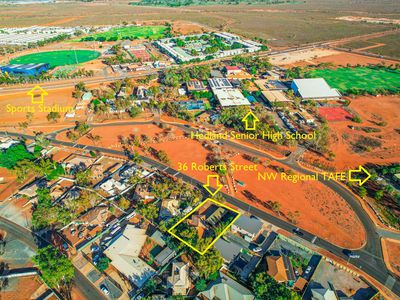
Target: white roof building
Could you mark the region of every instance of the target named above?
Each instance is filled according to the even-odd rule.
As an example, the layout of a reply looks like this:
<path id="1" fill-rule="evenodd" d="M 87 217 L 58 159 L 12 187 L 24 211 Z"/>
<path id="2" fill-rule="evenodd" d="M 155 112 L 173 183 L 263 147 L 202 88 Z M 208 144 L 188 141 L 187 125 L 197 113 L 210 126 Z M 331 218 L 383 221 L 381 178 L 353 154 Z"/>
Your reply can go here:
<path id="1" fill-rule="evenodd" d="M 182 262 L 174 262 L 172 265 L 171 275 L 168 278 L 168 284 L 172 287 L 173 291 L 173 295 L 186 295 L 187 291 L 190 287 L 189 269 L 189 265 Z"/>
<path id="2" fill-rule="evenodd" d="M 211 78 L 207 80 L 210 86 L 213 91 L 217 89 L 222 89 L 231 88 L 233 87 L 231 83 L 228 79 L 224 78 Z"/>
<path id="3" fill-rule="evenodd" d="M 220 279 L 215 282 L 215 283 L 211 285 L 209 289 L 202 292 L 197 295 L 196 299 L 201 300 L 212 300 L 216 299 L 225 300 L 252 300 L 255 298 L 250 291 L 246 288 L 237 282 L 233 280 L 229 277 L 220 272 Z"/>
<path id="4" fill-rule="evenodd" d="M 109 178 L 100 185 L 101 190 L 102 189 L 112 196 L 118 194 L 116 193 L 124 191 L 127 187 L 125 184 L 126 183 L 123 183 L 114 179 L 115 178 Z"/>
<path id="5" fill-rule="evenodd" d="M 320 289 L 311 289 L 312 295 L 311 299 L 314 300 L 335 300 L 339 299 L 337 298 L 335 293 L 333 290 L 329 289 L 320 288 Z"/>
<path id="6" fill-rule="evenodd" d="M 145 243 L 147 236 L 144 229 L 137 228 L 133 225 L 128 224 L 122 235 L 111 244 L 104 252 L 107 257 L 111 259 L 111 264 L 122 273 L 134 284 L 139 288 L 151 277 L 155 274 L 155 270 L 138 257 L 140 252 Z"/>
<path id="7" fill-rule="evenodd" d="M 291 86 L 295 93 L 301 96 L 303 100 L 331 100 L 340 99 L 341 95 L 338 90 L 331 88 L 323 78 L 309 78 L 305 79 L 294 79 Z"/>
<path id="8" fill-rule="evenodd" d="M 9 148 L 13 145 L 21 143 L 19 142 L 21 141 L 14 140 L 10 138 L 1 138 L 0 141 L 0 150 L 4 150 Z"/>
<path id="9" fill-rule="evenodd" d="M 221 106 L 223 107 L 236 106 L 246 105 L 250 105 L 250 103 L 248 99 L 244 97 L 240 90 L 236 89 L 216 89 L 214 90 L 213 91 L 215 96 L 218 100 L 219 101 Z"/>

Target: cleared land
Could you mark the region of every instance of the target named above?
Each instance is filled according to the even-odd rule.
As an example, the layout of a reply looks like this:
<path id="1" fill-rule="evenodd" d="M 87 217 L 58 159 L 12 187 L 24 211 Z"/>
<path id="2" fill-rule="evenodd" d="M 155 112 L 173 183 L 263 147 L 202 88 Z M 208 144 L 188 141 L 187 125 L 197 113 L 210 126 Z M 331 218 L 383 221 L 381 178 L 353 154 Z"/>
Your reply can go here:
<path id="1" fill-rule="evenodd" d="M 357 89 L 367 91 L 368 93 L 372 93 L 377 89 L 396 90 L 400 89 L 400 70 L 391 70 L 384 68 L 356 67 L 358 68 L 319 69 L 312 70 L 307 73 L 308 77 L 321 77 L 325 79 L 331 87 L 339 89 L 341 92 L 345 93 Z"/>
<path id="2" fill-rule="evenodd" d="M 358 49 L 367 52 L 385 56 L 397 58 L 400 58 L 400 34 L 396 34 L 394 35 L 389 35 L 378 38 L 365 40 L 355 41 L 348 43 L 342 45 L 342 47 L 353 49 Z M 370 47 L 369 49 L 365 49 L 366 47 Z"/>
<path id="3" fill-rule="evenodd" d="M 299 226 L 338 245 L 348 248 L 359 248 L 365 240 L 365 233 L 357 217 L 345 201 L 336 194 L 318 182 L 310 181 L 294 183 L 287 181 L 257 181 L 257 172 L 241 171 L 234 172 L 234 178 L 246 183 L 244 187 L 238 187 L 238 191 L 233 195 L 272 214 L 270 201 L 278 201 L 281 205 L 280 214 L 282 218 L 298 210 L 299 214 L 297 221 Z M 211 152 L 199 142 L 182 136 L 182 130 L 173 129 L 172 140 L 162 135 L 163 130 L 154 125 L 137 125 L 135 126 L 116 126 L 104 128 L 94 128 L 91 133 L 102 136 L 97 146 L 121 150 L 122 146 L 119 140 L 121 136 L 128 137 L 132 134 L 139 135 L 146 134 L 152 141 L 154 137 L 159 136 L 159 142 L 151 142 L 146 145 L 159 150 L 164 150 L 169 156 L 171 168 L 179 169 L 179 163 L 203 165 L 206 161 Z M 210 171 L 200 171 L 189 168 L 185 173 L 205 183 Z M 238 154 L 230 159 L 239 165 L 253 165 Z M 268 168 L 258 165 L 259 172 L 277 172 L 272 168 Z M 77 141 L 85 144 L 94 145 L 88 138 L 84 137 Z M 67 140 L 64 133 L 57 136 L 61 139 Z M 225 186 L 221 191 L 229 192 Z M 245 192 L 250 190 L 250 194 Z"/>
<path id="4" fill-rule="evenodd" d="M 317 163 L 334 168 L 336 170 L 346 170 L 354 168 L 367 163 L 376 164 L 386 164 L 400 162 L 400 136 L 397 129 L 400 128 L 400 117 L 398 113 L 398 108 L 400 104 L 400 96 L 383 96 L 379 97 L 367 96 L 362 96 L 351 100 L 349 107 L 351 111 L 357 113 L 362 120 L 362 123 L 355 123 L 350 120 L 336 122 L 328 122 L 330 130 L 330 150 L 336 155 L 332 162 L 320 156 L 306 152 L 304 156 L 307 161 Z M 365 147 L 362 151 L 357 145 Z M 356 127 L 352 130 L 350 126 Z"/>
<path id="5" fill-rule="evenodd" d="M 338 50 L 337 54 L 330 55 L 311 59 L 312 60 L 297 62 L 291 65 L 294 66 L 299 66 L 316 65 L 322 63 L 330 63 L 335 66 L 339 66 L 346 67 L 347 65 L 354 66 L 358 65 L 367 66 L 371 64 L 395 65 L 398 61 L 389 60 L 378 58 L 371 57 L 363 55 L 353 53 L 345 52 L 339 52 Z"/>
<path id="6" fill-rule="evenodd" d="M 49 63 L 51 68 L 59 66 L 72 65 L 86 62 L 97 58 L 101 55 L 99 52 L 88 50 L 64 50 L 62 51 L 58 51 L 44 52 L 34 53 L 22 56 L 15 58 L 10 61 L 11 64 L 18 64 L 41 63 Z"/>
<path id="7" fill-rule="evenodd" d="M 0 10 L 0 26 L 25 26 L 63 21 L 63 26 L 119 24 L 123 21 L 130 23 L 134 21 L 143 23 L 157 20 L 158 24 L 162 25 L 161 20 L 168 21 L 184 20 L 205 25 L 220 30 L 228 30 L 250 37 L 260 37 L 268 40 L 272 46 L 286 46 L 312 42 L 323 41 L 384 31 L 390 29 L 391 25 L 372 24 L 357 22 L 358 23 L 337 20 L 334 18 L 343 16 L 343 9 L 359 9 L 359 5 L 350 5 L 343 1 L 339 1 L 341 5 L 334 3 L 318 0 L 311 0 L 304 4 L 286 5 L 272 5 L 268 6 L 256 5 L 195 6 L 175 8 L 157 7 L 141 7 L 129 5 L 127 1 L 79 3 L 79 9 L 76 9 L 76 3 L 71 2 L 36 5 L 2 6 Z M 377 5 L 371 6 L 371 11 L 376 12 L 383 9 L 388 13 L 392 14 L 396 11 L 394 2 L 393 5 Z M 329 8 L 334 5 L 334 9 Z"/>
<path id="8" fill-rule="evenodd" d="M 127 27 L 113 28 L 108 31 L 95 34 L 85 37 L 80 39 L 80 41 L 95 40 L 110 41 L 134 39 L 144 39 L 142 38 L 151 39 L 159 39 L 163 37 L 166 30 L 166 26 L 129 26 Z"/>
<path id="9" fill-rule="evenodd" d="M 400 276 L 400 242 L 392 239 L 391 239 L 386 238 L 382 239 L 382 245 L 384 257 L 385 262 L 388 268 L 397 275 Z"/>

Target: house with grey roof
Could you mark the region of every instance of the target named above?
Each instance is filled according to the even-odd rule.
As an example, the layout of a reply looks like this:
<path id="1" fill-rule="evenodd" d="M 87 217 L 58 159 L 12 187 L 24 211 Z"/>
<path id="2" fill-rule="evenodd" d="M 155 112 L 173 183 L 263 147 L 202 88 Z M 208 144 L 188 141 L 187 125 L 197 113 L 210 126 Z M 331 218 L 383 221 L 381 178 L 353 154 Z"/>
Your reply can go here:
<path id="1" fill-rule="evenodd" d="M 164 247 L 166 244 L 165 239 L 166 241 L 166 238 L 164 234 L 158 230 L 155 230 L 153 234 L 150 235 L 150 238 L 158 244 L 159 246 Z"/>
<path id="2" fill-rule="evenodd" d="M 198 300 L 213 300 L 217 299 L 222 300 L 253 300 L 254 296 L 248 289 L 232 279 L 224 274 L 220 272 L 220 278 L 210 284 L 206 290 L 198 294 L 196 298 Z"/>
<path id="3" fill-rule="evenodd" d="M 225 240 L 225 239 L 221 238 L 215 242 L 214 247 L 218 250 L 222 257 L 224 261 L 227 265 L 231 263 L 241 252 L 242 248 L 239 244 Z"/>
<path id="4" fill-rule="evenodd" d="M 253 240 L 254 238 L 258 236 L 262 229 L 262 223 L 258 218 L 250 217 L 249 217 L 245 215 L 241 215 L 235 222 L 232 226 L 231 228 L 233 232 L 237 232 L 243 235 L 244 235 L 245 239 L 249 241 Z"/>
<path id="5" fill-rule="evenodd" d="M 175 257 L 176 253 L 176 252 L 168 247 L 165 247 L 154 259 L 155 263 L 159 266 L 162 267 Z"/>

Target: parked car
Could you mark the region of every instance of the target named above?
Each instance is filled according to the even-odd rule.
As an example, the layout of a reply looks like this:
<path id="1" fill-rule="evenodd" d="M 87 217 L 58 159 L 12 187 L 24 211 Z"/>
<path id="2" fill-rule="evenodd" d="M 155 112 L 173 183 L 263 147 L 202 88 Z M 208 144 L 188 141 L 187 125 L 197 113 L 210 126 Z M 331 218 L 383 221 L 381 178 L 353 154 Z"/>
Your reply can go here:
<path id="1" fill-rule="evenodd" d="M 301 229 L 297 228 L 293 230 L 294 234 L 298 235 L 299 236 L 303 236 L 304 234 L 299 230 Z"/>
<path id="2" fill-rule="evenodd" d="M 256 253 L 263 251 L 262 250 L 262 248 L 260 247 L 254 246 L 256 247 L 251 247 L 251 250 Z"/>
<path id="3" fill-rule="evenodd" d="M 307 275 L 311 272 L 312 268 L 311 266 L 308 266 L 305 271 L 306 276 Z"/>
<path id="4" fill-rule="evenodd" d="M 351 258 L 360 258 L 360 255 L 352 252 L 350 252 L 349 254 L 348 252 L 348 257 Z"/>
<path id="5" fill-rule="evenodd" d="M 107 287 L 106 287 L 104 284 L 100 286 L 101 291 L 106 295 L 109 295 L 110 293 Z"/>

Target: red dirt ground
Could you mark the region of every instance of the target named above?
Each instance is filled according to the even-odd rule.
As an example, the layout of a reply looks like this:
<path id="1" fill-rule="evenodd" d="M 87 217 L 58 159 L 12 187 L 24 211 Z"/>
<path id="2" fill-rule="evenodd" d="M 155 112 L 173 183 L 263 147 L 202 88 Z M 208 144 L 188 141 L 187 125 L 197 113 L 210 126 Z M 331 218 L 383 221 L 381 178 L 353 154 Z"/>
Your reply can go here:
<path id="1" fill-rule="evenodd" d="M 319 109 L 319 113 L 322 117 L 328 121 L 344 121 L 352 118 L 353 117 L 351 114 L 341 107 L 320 107 Z"/>
<path id="2" fill-rule="evenodd" d="M 3 300 L 16 300 L 14 299 L 23 300 L 27 300 L 32 299 L 32 297 L 35 292 L 42 284 L 42 283 L 38 277 L 23 277 L 18 279 L 18 283 L 12 291 L 1 291 L 0 299 Z"/>
<path id="3" fill-rule="evenodd" d="M 297 210 L 301 213 L 297 221 L 299 226 L 340 246 L 350 248 L 358 248 L 363 244 L 365 237 L 362 227 L 355 214 L 351 211 L 346 202 L 333 192 L 327 189 L 321 183 L 310 181 L 294 184 L 280 180 L 272 182 L 257 181 L 257 172 L 243 171 L 236 171 L 235 178 L 246 183 L 244 188 L 239 187 L 236 196 L 272 213 L 268 206 L 262 206 L 269 200 L 278 201 L 281 205 L 281 210 L 283 214 Z M 156 149 L 166 151 L 171 161 L 170 166 L 175 169 L 179 169 L 179 163 L 188 163 L 188 171 L 180 171 L 201 181 L 206 182 L 207 175 L 214 174 L 208 171 L 195 171 L 189 166 L 193 163 L 200 165 L 205 163 L 209 152 L 200 142 L 189 139 L 181 139 L 159 143 L 151 143 L 147 145 Z M 139 126 L 127 126 L 100 128 L 94 128 L 93 133 L 103 136 L 98 146 L 104 146 L 115 149 L 122 149 L 118 141 L 118 136 L 123 135 L 127 136 L 132 133 L 137 135 L 144 134 L 152 136 L 163 131 L 154 125 L 141 125 Z M 242 194 L 242 190 L 250 190 L 259 200 L 249 200 Z M 251 163 L 238 155 L 231 160 L 239 164 L 251 165 Z M 86 137 L 79 139 L 80 143 L 93 144 Z M 182 132 L 175 130 L 174 135 L 179 136 Z M 263 166 L 259 166 L 260 170 L 265 170 Z M 228 191 L 223 189 L 224 193 Z"/>
<path id="4" fill-rule="evenodd" d="M 243 195 L 243 191 L 248 190 L 260 201 L 256 201 L 257 206 L 265 209 L 265 204 L 268 210 L 269 208 L 267 201 L 278 201 L 281 205 L 280 211 L 282 215 L 286 215 L 290 212 L 299 211 L 298 225 L 303 228 L 333 243 L 349 248 L 357 248 L 362 246 L 365 241 L 365 233 L 360 222 L 348 204 L 338 195 L 332 191 L 326 188 L 323 184 L 316 181 L 306 181 L 294 183 L 280 179 L 274 180 L 257 180 L 257 172 L 241 171 L 235 171 L 234 176 L 235 180 L 239 180 L 247 184 L 243 187 L 238 186 L 238 191 L 235 196 L 246 201 L 250 202 L 247 198 Z M 238 164 L 251 164 L 241 156 L 237 156 L 232 160 Z M 277 173 L 271 168 L 258 165 L 259 172 Z M 273 162 L 270 165 L 284 167 L 277 163 Z M 250 201 L 254 205 L 255 201 Z"/>
<path id="5" fill-rule="evenodd" d="M 0 181 L 0 201 L 2 201 L 12 195 L 12 194 L 17 188 L 19 184 L 16 181 L 16 177 L 11 171 L 4 168 L 0 168 L 0 178 L 3 178 L 3 181 Z"/>
<path id="6" fill-rule="evenodd" d="M 305 156 L 321 161 L 324 165 L 334 165 L 337 170 L 344 170 L 353 168 L 366 163 L 386 164 L 400 161 L 400 136 L 397 131 L 400 127 L 400 116 L 398 112 L 400 101 L 400 96 L 385 96 L 379 97 L 364 96 L 352 99 L 349 108 L 359 114 L 363 122 L 359 124 L 351 121 L 335 122 L 329 122 L 330 134 L 330 148 L 336 156 L 332 162 L 319 156 L 309 153 Z M 358 140 L 361 136 L 372 138 L 381 142 L 382 146 L 372 149 L 368 152 L 355 153 L 350 145 Z M 352 130 L 348 126 L 369 127 L 380 130 L 380 132 L 374 133 L 373 132 L 367 133 L 361 130 Z M 386 122 L 386 126 L 378 126 L 377 122 Z"/>
<path id="7" fill-rule="evenodd" d="M 384 257 L 385 262 L 388 268 L 398 276 L 400 276 L 400 241 L 395 240 L 386 238 L 385 238 L 383 239 L 382 240 L 382 245 Z"/>
<path id="8" fill-rule="evenodd" d="M 26 113 L 30 109 L 24 107 L 34 107 L 35 111 L 33 117 L 33 123 L 48 123 L 47 119 L 46 119 L 48 112 L 40 112 L 38 104 L 32 104 L 30 96 L 26 94 L 29 90 L 28 88 L 26 92 L 6 95 L 0 95 L 0 125 L 10 125 L 17 126 L 18 123 L 26 121 Z M 72 92 L 73 88 L 64 88 L 60 89 L 48 91 L 49 95 L 44 97 L 44 106 L 52 106 L 56 104 L 62 107 L 69 106 L 74 106 L 76 100 L 72 98 Z M 12 113 L 7 110 L 7 105 L 10 105 L 20 107 L 26 111 L 23 112 L 18 112 Z"/>
<path id="9" fill-rule="evenodd" d="M 345 66 L 349 64 L 353 66 L 358 64 L 362 65 L 375 64 L 380 64 L 380 63 L 388 65 L 399 63 L 394 61 L 377 58 L 370 57 L 362 55 L 351 53 L 344 52 L 339 54 L 318 58 L 310 61 L 315 64 L 326 63 L 332 63 L 337 66 Z M 301 62 L 295 65 L 299 66 L 305 66 L 309 64 L 306 62 Z"/>

